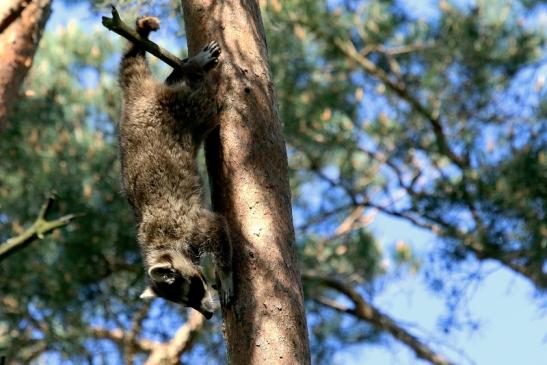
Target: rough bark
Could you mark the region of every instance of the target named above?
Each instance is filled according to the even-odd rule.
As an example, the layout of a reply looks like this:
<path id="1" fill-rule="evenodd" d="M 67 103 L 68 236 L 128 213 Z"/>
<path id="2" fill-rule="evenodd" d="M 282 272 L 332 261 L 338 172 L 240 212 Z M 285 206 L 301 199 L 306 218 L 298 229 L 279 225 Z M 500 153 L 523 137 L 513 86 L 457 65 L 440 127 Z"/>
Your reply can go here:
<path id="1" fill-rule="evenodd" d="M 31 66 L 33 58 L 41 37 L 43 29 L 51 12 L 51 0 L 1 0 L 0 5 L 0 119 L 0 131 L 6 126 L 8 114 L 17 97 L 21 83 Z"/>
<path id="2" fill-rule="evenodd" d="M 222 47 L 221 65 L 213 76 L 218 82 L 217 100 L 221 108 L 219 132 L 215 132 L 206 142 L 206 156 L 212 192 L 213 208 L 225 215 L 229 223 L 234 244 L 234 259 L 235 301 L 229 308 L 223 308 L 224 323 L 229 362 L 235 364 L 310 364 L 310 357 L 302 290 L 294 246 L 295 242 L 291 211 L 291 203 L 286 152 L 268 60 L 267 48 L 259 6 L 256 0 L 235 1 L 189 0 L 182 2 L 190 54 L 194 54 L 206 42 L 216 40 Z"/>

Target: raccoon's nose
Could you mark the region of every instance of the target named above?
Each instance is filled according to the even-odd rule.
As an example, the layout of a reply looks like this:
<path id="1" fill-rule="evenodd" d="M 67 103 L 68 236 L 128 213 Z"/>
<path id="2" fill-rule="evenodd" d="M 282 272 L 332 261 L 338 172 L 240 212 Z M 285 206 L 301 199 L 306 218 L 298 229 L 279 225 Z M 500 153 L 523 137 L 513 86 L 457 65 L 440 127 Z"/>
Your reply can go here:
<path id="1" fill-rule="evenodd" d="M 212 318 L 213 314 L 213 312 L 208 311 L 204 310 L 200 310 L 200 311 L 204 317 L 208 320 Z"/>

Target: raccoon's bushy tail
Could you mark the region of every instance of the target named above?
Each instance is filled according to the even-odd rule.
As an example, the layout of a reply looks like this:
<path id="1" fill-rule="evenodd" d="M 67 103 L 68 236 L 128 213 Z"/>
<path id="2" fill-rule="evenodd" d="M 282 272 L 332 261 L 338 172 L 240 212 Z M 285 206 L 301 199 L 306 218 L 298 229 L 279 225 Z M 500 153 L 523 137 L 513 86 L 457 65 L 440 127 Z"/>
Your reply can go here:
<path id="1" fill-rule="evenodd" d="M 146 62 L 144 49 L 135 44 L 131 43 L 124 54 L 122 58 L 120 69 L 120 84 L 124 91 L 128 88 L 130 88 L 132 84 L 140 82 L 145 78 L 150 76 L 150 71 Z M 150 32 L 158 30 L 160 26 L 160 21 L 156 17 L 148 16 L 138 17 L 136 21 L 136 30 L 141 37 L 147 39 L 150 33 Z"/>

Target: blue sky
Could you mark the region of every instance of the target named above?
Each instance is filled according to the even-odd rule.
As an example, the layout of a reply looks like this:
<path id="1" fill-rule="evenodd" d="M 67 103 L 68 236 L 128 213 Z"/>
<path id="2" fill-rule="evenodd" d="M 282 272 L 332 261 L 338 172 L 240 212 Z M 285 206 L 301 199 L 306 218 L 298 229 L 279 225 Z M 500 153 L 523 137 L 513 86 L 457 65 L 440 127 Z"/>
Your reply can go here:
<path id="1" fill-rule="evenodd" d="M 405 275 L 403 279 L 391 281 L 381 293 L 374 298 L 374 303 L 385 312 L 404 323 L 407 328 L 420 337 L 433 348 L 459 364 L 534 365 L 547 365 L 547 321 L 545 310 L 541 310 L 541 300 L 535 299 L 532 286 L 526 281 L 503 268 L 487 263 L 481 270 L 489 273 L 466 303 L 469 310 L 480 323 L 478 330 L 455 330 L 448 335 L 444 334 L 439 327 L 438 319 L 445 311 L 444 303 L 440 297 L 433 295 L 424 283 L 424 278 L 420 275 Z M 388 365 L 423 364 L 404 346 L 392 341 L 387 348 L 385 345 L 362 345 L 345 348 L 335 358 L 336 364 L 361 364 Z M 427 252 L 435 243 L 434 237 L 402 221 L 380 215 L 370 226 L 385 250 L 399 240 L 408 241 L 417 252 Z M 54 1 L 54 12 L 48 24 L 49 31 L 60 26 L 66 26 L 68 21 L 74 21 L 83 27 L 92 27 L 100 25 L 100 17 L 94 15 L 84 6 L 74 6 L 66 9 L 61 1 Z M 421 0 L 414 2 L 404 0 L 403 4 L 414 9 L 416 16 L 435 16 L 435 12 L 429 7 L 437 7 L 437 1 Z M 166 35 L 159 32 L 154 39 L 169 39 Z M 167 49 L 175 49 L 174 44 L 161 42 Z M 458 352 L 463 350 L 465 357 Z"/>
<path id="2" fill-rule="evenodd" d="M 476 364 L 515 365 L 544 365 L 547 361 L 547 320 L 544 310 L 540 310 L 540 301 L 533 298 L 533 288 L 528 282 L 505 269 L 493 264 L 487 264 L 481 269 L 485 272 L 491 272 L 474 293 L 467 304 L 471 312 L 480 322 L 480 328 L 473 332 L 468 330 L 451 332 L 449 336 L 444 335 L 438 326 L 438 319 L 445 309 L 441 299 L 431 294 L 420 276 L 409 277 L 397 282 L 390 282 L 388 287 L 375 300 L 375 304 L 393 317 L 407 324 L 417 325 L 420 330 L 412 331 L 425 339 L 434 337 L 439 343 L 429 343 L 432 347 L 459 364 L 469 364 L 471 359 Z M 392 353 L 382 346 L 367 346 L 352 349 L 342 356 L 338 363 L 343 364 L 353 363 L 358 365 L 362 359 L 371 364 L 384 365 L 427 364 L 418 360 L 403 345 L 396 345 L 391 348 Z M 413 247 L 421 250 L 435 244 L 434 237 L 416 229 L 407 223 L 389 218 L 379 217 L 371 227 L 381 241 L 388 244 L 400 239 L 410 242 Z M 469 359 L 462 356 L 449 347 L 444 347 L 443 343 L 464 352 Z M 412 326 L 407 326 L 408 329 L 414 330 Z"/>

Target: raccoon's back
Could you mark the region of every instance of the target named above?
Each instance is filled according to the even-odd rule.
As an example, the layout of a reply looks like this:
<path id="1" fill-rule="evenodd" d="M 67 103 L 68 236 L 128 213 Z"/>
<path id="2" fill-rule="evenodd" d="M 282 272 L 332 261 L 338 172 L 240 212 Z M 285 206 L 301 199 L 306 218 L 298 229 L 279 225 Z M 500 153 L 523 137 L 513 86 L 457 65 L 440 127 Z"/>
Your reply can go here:
<path id="1" fill-rule="evenodd" d="M 174 201 L 186 202 L 190 204 L 195 204 L 196 198 L 201 199 L 201 183 L 193 150 L 186 146 L 191 146 L 191 142 L 184 139 L 191 139 L 191 136 L 175 132 L 162 117 L 160 113 L 154 113 L 152 108 L 143 113 L 139 113 L 134 110 L 125 109 L 120 128 L 119 139 L 123 186 L 127 197 L 139 215 L 144 206 L 163 204 L 170 204 Z"/>

